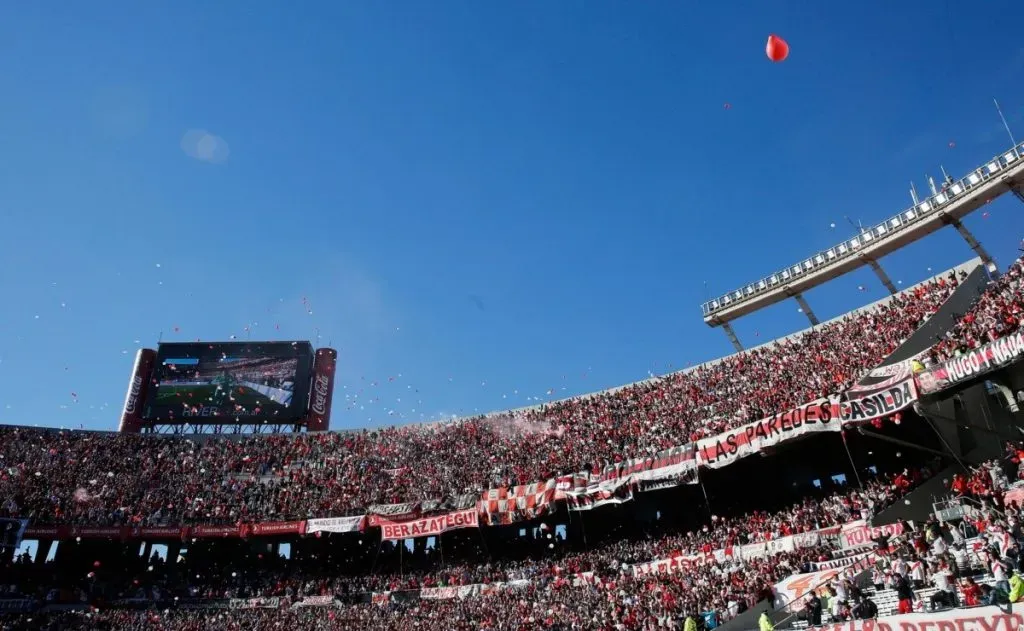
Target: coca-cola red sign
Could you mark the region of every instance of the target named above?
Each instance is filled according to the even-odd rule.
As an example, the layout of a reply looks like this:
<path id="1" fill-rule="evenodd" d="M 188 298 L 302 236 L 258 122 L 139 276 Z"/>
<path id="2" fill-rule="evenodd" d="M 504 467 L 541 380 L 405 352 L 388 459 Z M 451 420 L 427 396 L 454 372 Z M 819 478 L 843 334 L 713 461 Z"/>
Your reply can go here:
<path id="1" fill-rule="evenodd" d="M 329 379 L 326 375 L 318 374 L 315 379 L 313 387 L 313 403 L 312 408 L 315 413 L 321 415 L 325 414 L 328 396 L 329 396 Z"/>
<path id="2" fill-rule="evenodd" d="M 125 413 L 130 414 L 136 413 L 136 408 L 139 400 L 143 379 L 141 375 L 137 374 L 133 376 L 133 377 L 125 407 Z"/>
<path id="3" fill-rule="evenodd" d="M 143 426 L 142 409 L 148 389 L 149 382 L 156 357 L 156 351 L 149 349 L 140 349 L 137 353 L 124 405 L 119 431 L 135 433 L 139 432 Z"/>
<path id="4" fill-rule="evenodd" d="M 332 399 L 337 352 L 330 348 L 323 348 L 316 351 L 309 412 L 307 416 L 307 428 L 311 431 L 326 431 L 329 427 L 331 404 Z"/>

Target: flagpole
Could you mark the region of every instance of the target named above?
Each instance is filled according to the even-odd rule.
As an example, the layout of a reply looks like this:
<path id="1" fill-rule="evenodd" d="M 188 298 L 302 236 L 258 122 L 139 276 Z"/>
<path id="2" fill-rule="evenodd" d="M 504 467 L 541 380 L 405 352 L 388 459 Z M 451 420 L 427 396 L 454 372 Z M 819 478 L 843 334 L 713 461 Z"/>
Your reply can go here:
<path id="1" fill-rule="evenodd" d="M 998 102 L 994 97 L 993 100 L 994 103 L 1001 120 L 1009 136 L 1014 147 L 1016 147 L 1017 143 L 1014 137 L 1002 112 Z"/>
<path id="2" fill-rule="evenodd" d="M 863 490 L 863 485 L 857 468 L 848 445 L 845 430 L 840 431 L 844 446 L 856 479 L 859 487 Z"/>
<path id="3" fill-rule="evenodd" d="M 373 563 L 371 567 L 371 574 L 373 574 L 377 564 L 380 554 L 384 542 L 382 538 L 378 545 L 377 550 L 374 559 Z"/>
<path id="4" fill-rule="evenodd" d="M 709 517 L 713 515 L 705 485 L 701 479 L 699 469 L 697 471 L 697 479 L 700 486 L 702 490 L 709 516 Z"/>

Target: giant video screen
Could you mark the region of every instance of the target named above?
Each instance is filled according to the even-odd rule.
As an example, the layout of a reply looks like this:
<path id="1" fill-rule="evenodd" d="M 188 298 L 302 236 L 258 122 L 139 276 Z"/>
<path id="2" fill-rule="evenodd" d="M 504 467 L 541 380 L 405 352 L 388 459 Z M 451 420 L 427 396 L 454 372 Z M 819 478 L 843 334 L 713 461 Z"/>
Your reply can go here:
<path id="1" fill-rule="evenodd" d="M 144 410 L 143 418 L 152 421 L 176 421 L 188 423 L 275 422 L 295 422 L 306 415 L 313 360 L 313 350 L 310 342 L 228 342 L 224 343 L 171 343 L 159 345 L 151 385 Z"/>

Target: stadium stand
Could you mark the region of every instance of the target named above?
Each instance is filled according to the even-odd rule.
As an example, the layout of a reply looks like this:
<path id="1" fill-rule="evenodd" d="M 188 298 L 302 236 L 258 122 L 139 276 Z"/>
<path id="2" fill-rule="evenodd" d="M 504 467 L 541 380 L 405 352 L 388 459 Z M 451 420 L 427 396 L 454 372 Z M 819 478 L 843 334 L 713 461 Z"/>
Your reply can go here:
<path id="1" fill-rule="evenodd" d="M 811 488 L 778 489 L 777 496 L 797 498 L 784 507 L 766 508 L 774 498 L 747 496 L 741 483 L 732 504 L 708 499 L 704 484 L 649 493 L 690 493 L 680 518 L 634 522 L 643 505 L 653 510 L 659 501 L 594 508 L 603 524 L 569 545 L 557 528 L 561 514 L 525 511 L 493 529 L 512 533 L 497 550 L 488 548 L 487 536 L 437 536 L 433 547 L 381 541 L 377 527 L 312 533 L 306 520 L 362 516 L 372 506 L 419 502 L 417 514 L 460 509 L 485 513 L 491 490 L 540 482 L 538 494 L 553 498 L 557 476 L 606 471 L 608 466 L 706 438 L 846 390 L 893 352 L 955 293 L 963 276 L 955 273 L 934 278 L 889 299 L 790 338 L 672 375 L 539 408 L 436 425 L 355 432 L 204 439 L 19 428 L 0 429 L 0 517 L 31 520 L 25 537 L 63 540 L 54 561 L 23 554 L 0 559 L 0 630 L 21 629 L 413 629 L 426 626 L 459 629 L 660 629 L 753 628 L 741 614 L 776 604 L 767 626 L 807 626 L 1017 601 L 1024 595 L 1020 487 L 1015 485 L 1024 448 L 1011 444 L 1007 457 L 949 478 L 949 495 L 920 523 L 878 521 L 900 503 L 932 503 L 925 482 L 937 483 L 949 459 L 899 452 L 858 473 L 857 484 L 816 479 Z M 1021 330 L 1023 261 L 1016 261 L 923 359 L 926 366 Z M 779 479 L 815 465 L 810 458 L 786 457 L 766 452 Z M 287 560 L 263 534 L 280 534 L 303 546 Z M 145 529 L 177 551 L 162 559 L 145 537 L 132 538 Z M 767 465 L 752 458 L 734 469 L 739 482 Z M 205 536 L 197 529 L 219 526 L 219 536 Z"/>
<path id="2" fill-rule="evenodd" d="M 356 514 L 371 506 L 447 498 L 462 506 L 468 493 L 477 496 L 487 489 L 535 483 L 579 471 L 600 471 L 606 465 L 676 447 L 841 391 L 900 345 L 959 285 L 956 272 L 910 288 L 885 301 L 792 337 L 686 371 L 603 393 L 568 400 L 520 412 L 423 427 L 386 428 L 374 431 L 251 437 L 232 442 L 13 428 L 0 429 L 8 462 L 16 462 L 0 478 L 1 516 L 26 516 L 39 523 L 116 524 L 233 523 L 257 515 L 270 521 Z M 113 473 L 131 460 L 134 474 L 111 484 Z M 86 492 L 88 502 L 73 501 L 78 490 Z"/>

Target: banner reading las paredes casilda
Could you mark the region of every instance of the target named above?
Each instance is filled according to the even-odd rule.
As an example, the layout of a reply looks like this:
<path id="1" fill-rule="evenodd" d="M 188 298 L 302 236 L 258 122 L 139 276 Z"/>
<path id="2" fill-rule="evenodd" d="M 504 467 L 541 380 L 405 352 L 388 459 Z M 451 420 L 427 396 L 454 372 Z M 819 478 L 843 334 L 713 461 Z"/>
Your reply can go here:
<path id="1" fill-rule="evenodd" d="M 419 537 L 434 536 L 450 530 L 479 527 L 478 514 L 476 507 L 470 509 L 429 517 L 402 522 L 394 522 L 382 520 L 380 524 L 382 535 L 382 540 L 399 540 Z"/>
<path id="2" fill-rule="evenodd" d="M 719 468 L 727 466 L 740 459 L 757 453 L 763 449 L 803 435 L 822 432 L 840 432 L 841 428 L 838 412 L 838 398 L 823 398 L 790 411 L 779 414 L 697 442 L 698 457 L 700 465 L 710 468 Z"/>
<path id="3" fill-rule="evenodd" d="M 917 400 L 917 392 L 914 378 L 910 376 L 896 384 L 874 393 L 859 392 L 854 391 L 846 394 L 846 399 L 841 403 L 842 423 L 853 423 L 869 421 L 887 416 L 908 407 Z"/>

